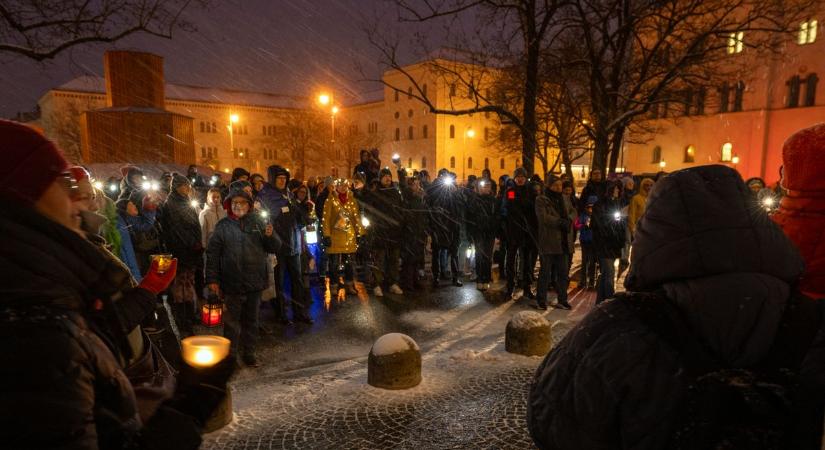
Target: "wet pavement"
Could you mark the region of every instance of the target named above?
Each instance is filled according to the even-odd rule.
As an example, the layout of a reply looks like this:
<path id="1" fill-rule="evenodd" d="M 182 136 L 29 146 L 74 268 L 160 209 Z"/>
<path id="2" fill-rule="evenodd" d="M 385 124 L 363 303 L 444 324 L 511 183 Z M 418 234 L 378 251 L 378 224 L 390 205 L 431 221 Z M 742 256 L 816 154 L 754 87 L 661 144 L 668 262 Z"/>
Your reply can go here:
<path id="1" fill-rule="evenodd" d="M 533 448 L 526 427 L 526 395 L 532 375 L 542 358 L 513 355 L 504 351 L 504 332 L 507 321 L 518 311 L 533 310 L 534 301 L 524 298 L 514 301 L 505 298 L 501 284 L 495 283 L 489 292 L 479 292 L 471 282 L 460 288 L 445 284 L 441 288 L 402 295 L 368 296 L 359 284 L 359 296 L 325 295 L 317 288 L 312 311 L 316 324 L 285 326 L 275 322 L 268 304 L 262 310 L 264 328 L 259 347 L 260 369 L 242 368 L 232 383 L 235 421 L 223 429 L 206 437 L 203 449 L 304 448 Z M 383 334 L 400 331 L 414 338 L 421 348 L 423 381 L 417 388 L 391 392 L 366 385 L 366 358 L 373 342 Z M 595 301 L 595 292 L 573 287 L 570 291 L 571 311 L 551 309 L 543 313 L 554 326 L 554 341 L 560 340 L 564 333 L 587 313 Z"/>

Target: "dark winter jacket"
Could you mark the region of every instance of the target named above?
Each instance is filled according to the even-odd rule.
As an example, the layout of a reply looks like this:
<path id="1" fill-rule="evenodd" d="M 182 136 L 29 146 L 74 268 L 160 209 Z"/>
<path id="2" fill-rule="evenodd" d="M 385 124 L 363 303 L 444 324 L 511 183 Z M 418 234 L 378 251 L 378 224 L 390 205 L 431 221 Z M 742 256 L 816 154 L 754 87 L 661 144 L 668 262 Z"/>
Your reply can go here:
<path id="1" fill-rule="evenodd" d="M 627 228 L 626 217 L 621 216 L 621 204 L 619 199 L 608 199 L 603 197 L 593 206 L 593 214 L 591 218 L 591 225 L 593 236 L 593 241 L 596 257 L 612 259 L 620 258 L 627 238 L 626 229 Z"/>
<path id="2" fill-rule="evenodd" d="M 604 198 L 607 187 L 607 181 L 596 182 L 589 180 L 579 196 L 579 203 L 578 208 L 581 213 L 585 208 L 590 197 L 596 197 L 599 201 Z"/>
<path id="3" fill-rule="evenodd" d="M 161 238 L 168 251 L 178 259 L 178 268 L 191 268 L 199 266 L 202 256 L 203 250 L 201 230 L 199 219 L 199 210 L 191 206 L 191 198 L 182 196 L 177 191 L 172 191 L 167 198 L 160 212 L 161 231 Z"/>
<path id="4" fill-rule="evenodd" d="M 277 253 L 281 242 L 275 232 L 270 238 L 264 235 L 266 223 L 250 210 L 250 213 L 239 219 L 235 217 L 225 217 L 219 221 L 208 244 L 205 271 L 205 283 L 218 283 L 223 292 L 230 294 L 241 294 L 264 290 L 270 285 L 267 269 L 267 254 Z"/>
<path id="5" fill-rule="evenodd" d="M 645 216 L 639 221 L 626 288 L 630 291 L 662 292 L 661 300 L 676 306 L 692 333 L 721 363 L 736 369 L 757 363 L 768 353 L 788 300 L 802 269 L 802 259 L 780 229 L 748 206 L 746 188 L 735 170 L 719 166 L 704 166 L 677 172 L 660 181 L 653 189 Z M 549 353 L 537 371 L 528 398 L 528 429 L 540 449 L 666 449 L 690 380 L 676 351 L 642 322 L 629 301 L 618 299 L 601 303 Z M 821 330 L 800 371 L 805 379 L 825 379 L 825 333 Z"/>
<path id="6" fill-rule="evenodd" d="M 268 211 L 270 220 L 282 243 L 278 253 L 290 256 L 300 254 L 302 250 L 302 242 L 301 229 L 309 220 L 304 211 L 298 204 L 293 194 L 285 189 L 281 191 L 274 187 L 276 177 L 284 174 L 289 182 L 289 172 L 279 166 L 271 166 L 268 170 L 269 183 L 265 183 L 257 198 L 263 205 L 264 210 Z"/>
<path id="7" fill-rule="evenodd" d="M 439 177 L 427 188 L 425 199 L 430 210 L 430 215 L 428 229 L 434 245 L 441 247 L 458 247 L 460 243 L 462 225 L 465 219 L 464 215 L 465 211 L 461 189 L 453 184 L 445 183 L 443 177 Z"/>
<path id="8" fill-rule="evenodd" d="M 359 202 L 371 224 L 369 234 L 375 245 L 397 245 L 402 241 L 403 219 L 403 199 L 399 190 L 394 184 L 388 187 L 380 187 L 374 191 L 370 191 L 363 200 Z"/>
<path id="9" fill-rule="evenodd" d="M 0 348 L 0 434 L 3 448 L 70 448 L 75 449 L 114 448 L 196 448 L 201 441 L 194 421 L 165 404 L 141 427 L 134 390 L 122 369 L 130 357 L 122 330 L 134 329 L 140 321 L 154 310 L 155 296 L 140 288 L 132 289 L 129 272 L 109 255 L 75 233 L 28 209 L 0 204 L 0 234 L 3 238 L 0 248 L 0 337 L 4 345 Z"/>
<path id="10" fill-rule="evenodd" d="M 502 212 L 505 222 L 505 232 L 507 236 L 508 244 L 515 243 L 518 245 L 532 245 L 536 239 L 537 223 L 535 209 L 535 201 L 536 195 L 528 182 L 522 186 L 514 184 L 506 188 L 504 194 Z"/>
<path id="11" fill-rule="evenodd" d="M 591 217 L 588 213 L 584 213 L 578 215 L 576 222 L 576 228 L 579 232 L 579 242 L 583 245 L 592 245 L 593 241 L 593 235 L 591 225 Z"/>
<path id="12" fill-rule="evenodd" d="M 426 245 L 429 210 L 425 200 L 425 196 L 424 191 L 414 192 L 408 185 L 404 169 L 398 171 L 403 201 L 403 205 L 402 254 L 402 258 L 406 256 L 416 261 L 423 261 Z"/>
<path id="13" fill-rule="evenodd" d="M 536 200 L 535 207 L 537 219 L 538 236 L 537 243 L 538 250 L 540 255 L 549 254 L 553 255 L 564 254 L 570 255 L 574 248 L 574 223 L 576 219 L 576 212 L 568 198 L 560 193 L 550 191 L 540 196 Z"/>
<path id="14" fill-rule="evenodd" d="M 466 217 L 467 230 L 468 234 L 474 242 L 486 241 L 494 239 L 500 227 L 501 218 L 499 208 L 499 202 L 493 194 L 482 195 L 477 193 L 472 193 L 469 198 Z"/>

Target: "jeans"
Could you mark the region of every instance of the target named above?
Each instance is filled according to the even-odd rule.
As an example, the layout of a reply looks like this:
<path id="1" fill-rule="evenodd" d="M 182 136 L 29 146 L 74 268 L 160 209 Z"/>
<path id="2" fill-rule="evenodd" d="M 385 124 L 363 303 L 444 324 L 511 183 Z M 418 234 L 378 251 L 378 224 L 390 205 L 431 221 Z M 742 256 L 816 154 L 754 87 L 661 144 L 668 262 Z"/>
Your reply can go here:
<path id="1" fill-rule="evenodd" d="M 341 270 L 343 265 L 343 274 L 345 282 L 352 282 L 354 273 L 353 268 L 353 259 L 351 254 L 328 254 L 328 257 L 330 265 L 329 269 L 330 285 L 331 286 L 335 283 L 339 283 L 339 278 L 341 275 Z"/>
<path id="2" fill-rule="evenodd" d="M 537 290 L 537 302 L 541 305 L 546 305 L 546 299 L 548 288 L 551 280 L 555 282 L 557 293 L 557 302 L 562 303 L 567 303 L 567 291 L 569 283 L 568 272 L 568 260 L 569 256 L 566 254 L 544 254 L 540 256 L 540 269 Z"/>
<path id="3" fill-rule="evenodd" d="M 596 271 L 597 259 L 595 255 L 595 251 L 592 243 L 585 243 L 581 245 L 582 257 L 580 277 L 582 287 L 586 287 L 590 284 L 595 285 L 596 277 Z"/>
<path id="4" fill-rule="evenodd" d="M 376 246 L 373 250 L 373 254 L 375 265 L 373 273 L 376 286 L 390 285 L 397 284 L 399 278 L 400 244 L 394 244 L 385 246 Z"/>
<path id="5" fill-rule="evenodd" d="M 436 263 L 441 260 L 439 259 L 442 252 L 448 255 L 453 279 L 457 279 L 459 274 L 458 263 L 458 250 L 457 246 L 444 247 L 431 244 L 432 260 L 433 261 L 432 266 L 433 280 L 437 282 L 440 278 L 441 270 L 441 264 Z"/>
<path id="6" fill-rule="evenodd" d="M 255 291 L 243 294 L 225 294 L 224 300 L 223 323 L 224 328 L 223 335 L 231 341 L 231 353 L 237 356 L 239 348 L 243 355 L 254 355 L 256 345 L 258 338 L 258 331 L 259 313 L 262 291 Z"/>
<path id="7" fill-rule="evenodd" d="M 615 268 L 614 266 L 615 258 L 599 258 L 599 266 L 600 274 L 598 284 L 596 303 L 599 303 L 614 296 L 614 288 Z"/>
<path id="8" fill-rule="evenodd" d="M 301 258 L 300 254 L 293 255 L 279 254 L 276 269 L 277 294 L 279 302 L 280 315 L 281 319 L 288 319 L 288 309 L 291 307 L 294 319 L 298 319 L 309 318 L 309 302 L 312 300 L 306 295 L 301 266 Z M 285 276 L 289 276 L 291 291 L 291 298 L 288 303 L 283 291 Z"/>

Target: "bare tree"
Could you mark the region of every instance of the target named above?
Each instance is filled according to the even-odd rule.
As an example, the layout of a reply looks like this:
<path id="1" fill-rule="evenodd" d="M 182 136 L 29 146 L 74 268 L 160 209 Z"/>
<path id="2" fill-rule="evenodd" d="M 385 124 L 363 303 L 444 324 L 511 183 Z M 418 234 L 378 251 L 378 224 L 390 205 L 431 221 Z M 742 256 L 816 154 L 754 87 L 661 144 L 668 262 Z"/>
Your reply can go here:
<path id="1" fill-rule="evenodd" d="M 329 123 L 313 110 L 292 110 L 279 115 L 281 123 L 277 128 L 274 139 L 278 148 L 287 152 L 291 167 L 297 169 L 296 178 L 304 178 L 307 174 L 307 167 L 314 168 L 321 168 L 330 167 L 335 157 L 330 154 Z"/>
<path id="2" fill-rule="evenodd" d="M 41 119 L 46 130 L 49 130 L 50 138 L 55 140 L 71 162 L 79 164 L 82 163 L 81 142 L 81 116 L 83 112 L 99 107 L 96 102 L 92 100 L 73 99 L 65 103 L 65 108 L 51 108 L 49 113 L 43 115 Z"/>
<path id="3" fill-rule="evenodd" d="M 143 33 L 170 39 L 173 30 L 181 27 L 191 29 L 191 25 L 181 19 L 182 12 L 194 1 L 204 5 L 207 0 L 102 0 L 98 1 L 76 0 L 4 0 L 0 5 L 0 53 L 19 55 L 39 61 L 52 58 L 64 50 L 82 44 L 98 42 L 113 42 L 136 33 Z"/>
<path id="4" fill-rule="evenodd" d="M 366 149 L 379 148 L 383 142 L 383 138 L 381 134 L 377 132 L 372 133 L 365 132 L 354 124 L 344 121 L 339 128 L 337 127 L 335 143 L 336 148 L 340 150 L 340 156 L 343 163 L 347 168 L 347 176 L 353 174 L 355 166 L 360 162 L 360 151 Z"/>

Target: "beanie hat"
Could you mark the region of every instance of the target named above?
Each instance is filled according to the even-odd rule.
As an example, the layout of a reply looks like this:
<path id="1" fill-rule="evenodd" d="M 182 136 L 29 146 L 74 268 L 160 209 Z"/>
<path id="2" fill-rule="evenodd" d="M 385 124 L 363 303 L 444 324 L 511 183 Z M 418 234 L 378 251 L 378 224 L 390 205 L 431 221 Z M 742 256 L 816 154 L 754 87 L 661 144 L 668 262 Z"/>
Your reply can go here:
<path id="1" fill-rule="evenodd" d="M 783 146 L 784 177 L 782 182 L 785 189 L 793 191 L 825 191 L 825 179 L 822 175 L 824 166 L 822 158 L 818 156 L 825 150 L 825 123 L 821 123 L 797 132 L 787 139 Z"/>
<path id="2" fill-rule="evenodd" d="M 527 172 L 523 167 L 519 167 L 515 169 L 514 173 L 513 178 L 516 178 L 520 176 L 527 177 Z"/>
<path id="3" fill-rule="evenodd" d="M 32 128 L 16 122 L 4 120 L 0 120 L 0 152 L 4 161 L 0 166 L 0 198 L 20 202 L 27 205 L 34 204 L 61 173 L 65 171 L 69 165 L 63 154 L 53 142 L 49 140 Z"/>
<path id="4" fill-rule="evenodd" d="M 190 180 L 186 177 L 175 172 L 172 176 L 170 183 L 170 190 L 174 191 L 179 187 L 183 185 L 187 185 L 191 184 Z"/>
<path id="5" fill-rule="evenodd" d="M 231 207 L 231 203 L 232 199 L 237 197 L 241 197 L 248 202 L 251 208 L 254 202 L 252 198 L 245 190 L 241 189 L 230 189 L 230 191 L 225 199 L 225 203 Z"/>
<path id="6" fill-rule="evenodd" d="M 243 190 L 247 187 L 252 188 L 252 184 L 250 182 L 241 180 L 236 180 L 230 184 L 229 189 L 230 191 L 239 190 Z"/>
<path id="7" fill-rule="evenodd" d="M 238 167 L 233 170 L 232 175 L 232 180 L 236 180 L 242 176 L 250 177 L 250 174 L 246 169 Z"/>
<path id="8" fill-rule="evenodd" d="M 382 169 L 381 169 L 379 173 L 379 179 L 384 177 L 385 176 L 390 176 L 388 177 L 392 178 L 392 173 L 390 169 L 386 167 Z"/>
<path id="9" fill-rule="evenodd" d="M 89 179 L 90 175 L 84 167 L 80 166 L 72 166 L 67 169 L 72 175 L 72 176 L 77 182 L 81 182 L 85 179 Z"/>

